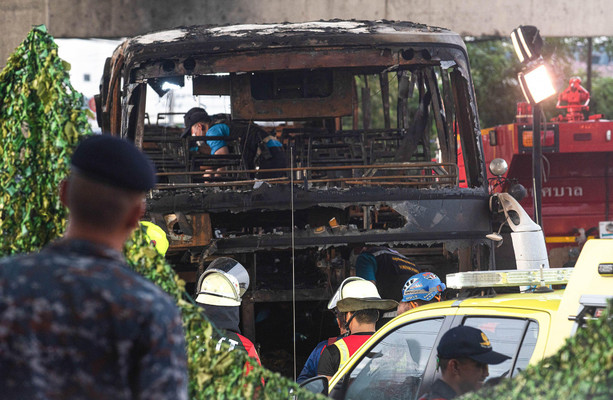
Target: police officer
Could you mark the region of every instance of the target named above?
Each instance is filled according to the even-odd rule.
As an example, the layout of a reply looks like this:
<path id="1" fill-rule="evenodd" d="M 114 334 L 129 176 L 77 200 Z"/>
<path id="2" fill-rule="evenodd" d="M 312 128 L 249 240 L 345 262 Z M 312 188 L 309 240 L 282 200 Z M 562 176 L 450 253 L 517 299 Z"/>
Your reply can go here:
<path id="1" fill-rule="evenodd" d="M 412 276 L 420 272 L 414 262 L 392 249 L 385 247 L 374 246 L 363 249 L 357 258 L 355 263 L 356 275 L 370 281 L 374 282 L 382 298 L 386 298 L 400 301 L 403 283 Z"/>
<path id="2" fill-rule="evenodd" d="M 432 385 L 429 392 L 423 395 L 419 400 L 450 400 L 471 391 L 475 391 L 482 387 L 485 380 L 489 374 L 488 369 L 488 364 L 499 364 L 511 358 L 493 350 L 490 342 L 485 333 L 476 328 L 467 326 L 458 326 L 447 331 L 441 339 L 437 348 L 439 367 L 441 371 L 441 378 L 436 380 Z"/>
<path id="3" fill-rule="evenodd" d="M 320 357 L 317 374 L 326 376 L 330 379 L 375 331 L 375 324 L 379 317 L 379 311 L 393 308 L 397 306 L 397 301 L 381 299 L 376 287 L 372 282 L 359 278 L 352 277 L 344 280 L 338 291 L 339 295 L 336 308 L 344 315 L 345 327 L 349 334 L 325 348 Z"/>
<path id="4" fill-rule="evenodd" d="M 138 225 L 145 208 L 145 192 L 155 186 L 154 166 L 132 143 L 106 135 L 95 135 L 83 139 L 72 156 L 70 176 L 60 186 L 60 201 L 69 208 L 68 224 L 63 237 L 45 247 L 41 252 L 7 258 L 0 261 L 0 392 L 5 399 L 43 398 L 48 399 L 82 398 L 137 399 L 187 399 L 187 371 L 184 335 L 179 311 L 172 298 L 151 282 L 129 269 L 122 254 L 124 243 Z"/>
<path id="5" fill-rule="evenodd" d="M 429 303 L 441 301 L 441 297 L 443 292 L 446 288 L 445 284 L 441 281 L 439 277 L 433 273 L 429 272 L 424 272 L 415 275 L 408 279 L 403 288 L 402 293 L 402 298 L 398 305 L 397 311 L 397 315 L 400 315 L 412 309 Z"/>
<path id="6" fill-rule="evenodd" d="M 223 342 L 228 345 L 229 350 L 241 349 L 247 352 L 249 356 L 256 359 L 257 363 L 261 365 L 260 359 L 252 342 L 241 334 L 239 327 L 241 298 L 249 286 L 249 275 L 245 268 L 236 260 L 226 257 L 220 257 L 211 262 L 199 279 L 197 286 L 198 290 L 195 301 L 201 305 L 210 321 L 222 331 L 218 339 L 217 350 L 221 349 Z"/>

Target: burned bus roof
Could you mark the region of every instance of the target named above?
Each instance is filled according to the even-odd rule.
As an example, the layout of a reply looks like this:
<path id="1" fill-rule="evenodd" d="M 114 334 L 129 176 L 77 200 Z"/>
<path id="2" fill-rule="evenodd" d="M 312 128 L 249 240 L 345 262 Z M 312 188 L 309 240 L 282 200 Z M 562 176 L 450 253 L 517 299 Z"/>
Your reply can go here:
<path id="1" fill-rule="evenodd" d="M 300 23 L 254 24 L 219 26 L 197 26 L 183 27 L 151 33 L 129 39 L 117 50 L 124 55 L 127 64 L 161 58 L 203 54 L 210 54 L 259 50 L 276 50 L 306 48 L 337 47 L 362 47 L 401 48 L 407 44 L 439 45 L 465 49 L 465 45 L 458 34 L 447 29 L 403 21 L 381 21 L 332 20 Z"/>

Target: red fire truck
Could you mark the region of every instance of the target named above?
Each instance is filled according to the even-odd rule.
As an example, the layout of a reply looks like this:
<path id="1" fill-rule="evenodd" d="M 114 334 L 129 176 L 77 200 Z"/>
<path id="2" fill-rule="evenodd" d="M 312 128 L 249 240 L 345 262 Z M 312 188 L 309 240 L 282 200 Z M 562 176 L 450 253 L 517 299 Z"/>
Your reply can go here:
<path id="1" fill-rule="evenodd" d="M 599 236 L 599 222 L 611 220 L 611 192 L 613 188 L 613 143 L 612 139 L 613 121 L 605 120 L 602 115 L 592 115 L 586 118 L 584 114 L 589 110 L 589 93 L 581 85 L 580 78 L 570 78 L 569 86 L 559 94 L 557 108 L 566 110 L 566 115 L 560 115 L 546 124 L 541 135 L 543 156 L 542 161 L 542 217 L 551 266 L 561 266 L 566 263 L 572 263 L 579 249 L 589 236 Z M 508 183 L 516 182 L 527 188 L 528 194 L 520 203 L 529 214 L 533 215 L 534 203 L 532 187 L 532 110 L 528 103 L 518 103 L 516 121 L 510 124 L 483 129 L 482 134 L 485 158 L 488 165 L 494 158 L 503 158 L 509 166 L 506 176 Z M 489 177 L 494 176 L 488 171 Z"/>

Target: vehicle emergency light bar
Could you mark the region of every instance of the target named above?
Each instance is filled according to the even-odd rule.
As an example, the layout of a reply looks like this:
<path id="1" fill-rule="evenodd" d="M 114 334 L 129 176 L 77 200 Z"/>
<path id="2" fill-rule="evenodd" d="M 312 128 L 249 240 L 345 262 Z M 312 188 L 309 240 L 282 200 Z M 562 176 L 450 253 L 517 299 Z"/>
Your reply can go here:
<path id="1" fill-rule="evenodd" d="M 543 269 L 517 270 L 481 271 L 475 271 L 450 274 L 446 275 L 446 283 L 448 288 L 457 289 L 495 287 L 530 286 L 566 284 L 568 281 L 574 268 L 547 268 Z"/>

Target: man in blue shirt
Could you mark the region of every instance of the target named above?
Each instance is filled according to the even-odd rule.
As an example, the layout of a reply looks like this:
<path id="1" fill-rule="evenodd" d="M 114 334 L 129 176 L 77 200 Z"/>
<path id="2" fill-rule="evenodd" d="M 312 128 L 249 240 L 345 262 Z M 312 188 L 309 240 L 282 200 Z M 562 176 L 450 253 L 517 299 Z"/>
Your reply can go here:
<path id="1" fill-rule="evenodd" d="M 273 136 L 257 125 L 252 123 L 242 123 L 231 121 L 223 117 L 214 119 L 202 108 L 192 108 L 184 115 L 185 129 L 182 138 L 189 135 L 196 136 L 218 137 L 215 140 L 207 140 L 207 144 L 211 150 L 211 155 L 220 155 L 231 154 L 226 142 L 219 137 L 240 136 L 242 157 L 245 168 L 249 170 L 255 170 L 257 165 L 260 170 L 279 169 L 286 168 L 286 160 L 282 144 Z M 268 178 L 281 177 L 286 175 L 284 171 L 257 172 L 257 178 Z"/>

